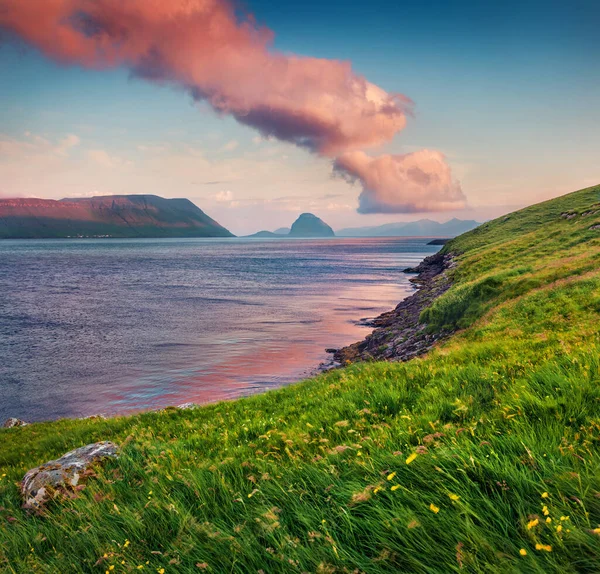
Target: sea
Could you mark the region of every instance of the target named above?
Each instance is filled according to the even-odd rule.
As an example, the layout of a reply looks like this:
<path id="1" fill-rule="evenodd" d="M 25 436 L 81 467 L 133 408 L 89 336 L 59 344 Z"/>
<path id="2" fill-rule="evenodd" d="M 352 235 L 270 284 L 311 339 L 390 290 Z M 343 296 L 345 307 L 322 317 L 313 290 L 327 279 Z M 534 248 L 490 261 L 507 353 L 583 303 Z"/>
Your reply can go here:
<path id="1" fill-rule="evenodd" d="M 332 358 L 325 349 L 336 348 L 361 340 L 372 330 L 365 321 L 391 309 L 414 290 L 403 270 L 440 249 L 421 238 L 241 239 L 185 239 L 130 239 L 0 240 L 0 425 L 8 416 L 34 421 L 71 417 L 124 414 L 190 402 L 205 403 L 249 395 L 301 380 Z"/>

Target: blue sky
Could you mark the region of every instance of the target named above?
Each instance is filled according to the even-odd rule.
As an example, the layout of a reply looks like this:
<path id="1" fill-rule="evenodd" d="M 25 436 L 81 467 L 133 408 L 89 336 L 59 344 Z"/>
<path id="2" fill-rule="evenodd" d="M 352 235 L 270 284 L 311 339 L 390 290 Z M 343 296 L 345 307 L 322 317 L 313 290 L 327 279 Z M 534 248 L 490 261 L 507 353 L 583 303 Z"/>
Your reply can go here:
<path id="1" fill-rule="evenodd" d="M 366 225 L 428 217 L 442 221 L 451 217 L 487 219 L 526 204 L 600 182 L 600 50 L 596 35 L 600 14 L 599 2 L 379 2 L 275 2 L 256 0 L 244 4 L 259 22 L 275 32 L 275 49 L 288 53 L 351 61 L 354 70 L 388 92 L 400 92 L 415 101 L 415 114 L 402 131 L 378 151 L 399 154 L 427 148 L 443 152 L 468 201 L 467 207 L 444 213 L 360 215 L 355 211 L 360 187 L 331 176 L 331 161 L 284 142 L 261 139 L 255 130 L 238 124 L 230 117 L 219 117 L 204 104 L 194 104 L 185 92 L 132 78 L 126 69 L 96 71 L 58 65 L 32 48 L 8 40 L 0 48 L 0 194 L 56 198 L 109 193 L 156 193 L 165 197 L 187 196 L 237 234 L 289 225 L 301 211 L 312 211 L 336 227 Z"/>

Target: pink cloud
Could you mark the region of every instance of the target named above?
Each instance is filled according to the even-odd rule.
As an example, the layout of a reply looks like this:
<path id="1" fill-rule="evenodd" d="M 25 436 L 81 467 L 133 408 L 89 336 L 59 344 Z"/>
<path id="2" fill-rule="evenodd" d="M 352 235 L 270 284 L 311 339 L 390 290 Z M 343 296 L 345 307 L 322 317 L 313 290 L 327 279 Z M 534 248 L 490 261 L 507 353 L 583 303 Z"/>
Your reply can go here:
<path id="1" fill-rule="evenodd" d="M 396 155 L 383 155 L 376 157 L 371 157 L 361 151 L 348 152 L 335 160 L 334 169 L 343 176 L 352 181 L 359 180 L 363 188 L 359 198 L 359 213 L 404 213 L 453 210 L 465 207 L 466 201 L 459 183 L 452 179 L 451 171 L 441 152 L 424 149 L 413 153 Z"/>
<path id="2" fill-rule="evenodd" d="M 315 153 L 332 158 L 351 152 L 384 144 L 405 127 L 407 114 L 411 112 L 412 102 L 405 96 L 384 91 L 353 71 L 350 62 L 286 55 L 272 49 L 273 33 L 266 28 L 258 26 L 251 15 L 243 15 L 227 0 L 0 0 L 0 26 L 10 30 L 57 61 L 98 69 L 125 66 L 138 76 L 159 83 L 173 84 L 186 89 L 194 99 L 205 101 L 218 113 L 230 114 L 241 123 L 257 129 L 263 137 L 274 137 L 306 148 Z M 340 158 L 336 163 L 337 169 L 342 169 L 347 160 Z"/>

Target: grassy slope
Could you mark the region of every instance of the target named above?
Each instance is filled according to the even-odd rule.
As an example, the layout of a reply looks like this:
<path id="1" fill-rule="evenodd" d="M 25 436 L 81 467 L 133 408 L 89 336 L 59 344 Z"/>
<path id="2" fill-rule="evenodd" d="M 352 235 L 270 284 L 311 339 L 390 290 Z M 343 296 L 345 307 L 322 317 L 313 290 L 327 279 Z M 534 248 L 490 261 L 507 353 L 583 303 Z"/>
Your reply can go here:
<path id="1" fill-rule="evenodd" d="M 0 568 L 12 572 L 125 572 L 140 571 L 287 572 L 598 572 L 600 537 L 594 530 L 600 526 L 600 339 L 600 232 L 587 229 L 600 220 L 600 214 L 564 219 L 560 214 L 571 209 L 581 213 L 600 201 L 599 186 L 535 206 L 487 224 L 453 241 L 444 248 L 459 254 L 454 286 L 423 315 L 433 329 L 452 324 L 464 329 L 428 356 L 402 364 L 379 363 L 355 365 L 276 392 L 190 411 L 173 410 L 105 421 L 60 421 L 0 432 Z M 20 508 L 17 483 L 27 469 L 77 446 L 109 438 L 125 445 L 120 460 L 108 463 L 76 498 L 51 505 L 46 515 L 28 517 Z"/>

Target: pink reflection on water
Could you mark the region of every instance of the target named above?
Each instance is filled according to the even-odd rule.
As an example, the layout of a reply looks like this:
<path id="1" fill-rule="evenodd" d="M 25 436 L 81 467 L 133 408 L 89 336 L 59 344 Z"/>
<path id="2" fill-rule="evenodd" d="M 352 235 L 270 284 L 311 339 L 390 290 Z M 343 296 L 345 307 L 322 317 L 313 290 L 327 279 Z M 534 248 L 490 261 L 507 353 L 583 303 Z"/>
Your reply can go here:
<path id="1" fill-rule="evenodd" d="M 174 368 L 167 375 L 163 372 L 157 380 L 142 378 L 131 385 L 101 390 L 103 403 L 107 406 L 106 413 L 117 412 L 123 414 L 189 402 L 204 404 L 258 393 L 300 380 L 314 374 L 319 364 L 331 359 L 324 349 L 340 347 L 362 339 L 373 330 L 358 323 L 361 319 L 374 317 L 390 309 L 414 290 L 406 278 L 401 276 L 399 284 L 381 283 L 346 285 L 342 289 L 309 294 L 288 302 L 297 320 L 280 322 L 272 320 L 272 308 L 267 315 L 259 307 L 256 314 L 257 332 L 254 337 L 246 324 L 242 335 L 227 342 L 214 343 L 209 336 L 203 339 L 195 333 L 189 334 L 190 349 L 181 360 L 181 368 Z M 195 369 L 185 365 L 191 362 L 197 364 Z M 285 314 L 291 313 L 289 306 Z"/>

